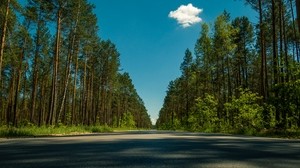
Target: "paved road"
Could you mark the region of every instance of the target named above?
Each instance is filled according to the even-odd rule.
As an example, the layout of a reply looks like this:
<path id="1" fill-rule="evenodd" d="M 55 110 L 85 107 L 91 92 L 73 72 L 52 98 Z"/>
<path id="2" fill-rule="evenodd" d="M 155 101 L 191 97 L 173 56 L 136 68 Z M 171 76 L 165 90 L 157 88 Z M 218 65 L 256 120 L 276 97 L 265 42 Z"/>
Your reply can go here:
<path id="1" fill-rule="evenodd" d="M 39 167 L 59 167 L 63 168 L 88 167 L 128 167 L 132 168 L 137 167 L 178 167 L 182 168 L 195 167 L 199 168 L 204 167 L 258 167 L 285 168 L 300 167 L 300 140 L 289 140 L 236 136 L 230 136 L 214 134 L 181 133 L 169 132 L 146 131 L 148 132 L 128 132 L 122 133 L 102 134 L 79 136 L 36 138 L 14 139 L 0 139 L 0 168 Z"/>

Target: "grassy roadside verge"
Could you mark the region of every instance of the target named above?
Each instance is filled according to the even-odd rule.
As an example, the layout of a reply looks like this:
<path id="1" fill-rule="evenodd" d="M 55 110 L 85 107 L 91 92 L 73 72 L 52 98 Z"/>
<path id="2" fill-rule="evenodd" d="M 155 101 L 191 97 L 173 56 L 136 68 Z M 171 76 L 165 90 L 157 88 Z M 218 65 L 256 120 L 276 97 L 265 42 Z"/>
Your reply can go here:
<path id="1" fill-rule="evenodd" d="M 206 132 L 209 133 L 222 133 L 234 135 L 240 135 L 251 136 L 262 137 L 279 138 L 296 139 L 300 139 L 300 130 L 289 129 L 285 130 L 267 129 L 259 131 L 249 130 L 243 130 L 245 131 L 237 130 L 226 131 L 216 132 Z"/>
<path id="2" fill-rule="evenodd" d="M 5 138 L 26 137 L 36 137 L 51 136 L 68 135 L 72 135 L 90 133 L 96 133 L 113 132 L 113 129 L 107 126 L 69 126 L 49 127 L 44 126 L 40 127 L 32 126 L 28 127 L 14 128 L 10 128 L 3 126 L 4 127 L 0 127 L 0 138 Z"/>
<path id="3" fill-rule="evenodd" d="M 219 134 L 238 135 L 247 136 L 264 137 L 275 138 L 294 139 L 300 139 L 300 129 L 267 129 L 259 130 L 259 131 L 251 129 L 245 130 L 246 129 L 240 130 L 223 130 L 215 131 L 210 129 L 202 130 L 181 129 L 180 129 L 157 129 L 160 130 L 170 130 L 178 132 L 185 132 L 204 133 L 210 133 L 215 134 L 213 133 Z"/>
<path id="4" fill-rule="evenodd" d="M 286 130 L 264 130 L 259 132 L 255 134 L 255 136 L 272 137 L 277 138 L 281 138 L 296 139 L 300 139 L 300 130 L 297 130 L 290 129 Z"/>

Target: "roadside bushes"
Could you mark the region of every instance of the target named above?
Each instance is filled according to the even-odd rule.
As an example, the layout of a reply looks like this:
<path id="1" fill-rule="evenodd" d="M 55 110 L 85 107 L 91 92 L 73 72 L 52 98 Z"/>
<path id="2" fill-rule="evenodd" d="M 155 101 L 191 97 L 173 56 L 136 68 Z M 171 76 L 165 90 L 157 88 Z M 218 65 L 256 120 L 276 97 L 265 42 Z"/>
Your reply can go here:
<path id="1" fill-rule="evenodd" d="M 214 96 L 207 94 L 202 98 L 197 99 L 188 119 L 189 123 L 189 130 L 193 131 L 214 132 L 232 132 L 246 134 L 253 134 L 267 127 L 265 122 L 268 118 L 269 127 L 273 127 L 275 124 L 275 114 L 273 106 L 260 103 L 262 99 L 257 93 L 254 93 L 247 89 L 239 89 L 237 96 L 233 96 L 230 101 L 224 104 L 219 104 L 219 102 Z"/>
<path id="2" fill-rule="evenodd" d="M 263 114 L 264 108 L 259 103 L 259 102 L 262 98 L 256 93 L 254 93 L 247 89 L 245 90 L 240 89 L 239 96 L 237 97 L 233 96 L 232 100 L 231 101 L 224 104 L 224 107 L 226 112 L 230 119 L 229 120 L 231 126 L 233 130 L 238 130 L 243 132 L 247 130 L 248 131 L 257 131 L 263 128 Z"/>
<path id="3" fill-rule="evenodd" d="M 190 115 L 188 120 L 190 125 L 190 129 L 193 131 L 201 130 L 203 131 L 212 132 L 216 130 L 218 123 L 219 120 L 217 114 L 217 108 L 218 104 L 216 100 L 213 95 L 206 94 L 204 98 L 203 99 L 201 98 L 196 99 L 196 102 Z"/>

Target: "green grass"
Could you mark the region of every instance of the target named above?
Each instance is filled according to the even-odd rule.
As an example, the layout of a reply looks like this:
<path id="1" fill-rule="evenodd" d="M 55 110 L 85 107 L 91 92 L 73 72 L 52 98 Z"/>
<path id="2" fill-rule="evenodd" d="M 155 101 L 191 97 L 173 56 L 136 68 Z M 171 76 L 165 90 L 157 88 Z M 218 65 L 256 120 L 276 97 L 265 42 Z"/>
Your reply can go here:
<path id="1" fill-rule="evenodd" d="M 272 137 L 279 138 L 283 138 L 296 139 L 300 139 L 300 130 L 291 129 L 283 130 L 277 130 L 273 129 L 275 130 L 264 130 L 257 133 L 256 132 L 256 136 Z"/>
<path id="2" fill-rule="evenodd" d="M 227 133 L 235 135 L 239 135 L 254 136 L 266 137 L 277 138 L 281 138 L 296 139 L 300 139 L 300 130 L 298 129 L 285 129 L 287 130 L 281 129 L 283 130 L 275 129 L 264 129 L 259 131 L 252 129 L 248 129 L 246 130 L 234 130 L 225 132 L 223 133 Z"/>
<path id="3" fill-rule="evenodd" d="M 40 127 L 34 126 L 30 126 L 17 128 L 11 127 L 9 128 L 5 126 L 1 126 L 3 127 L 0 127 L 0 137 L 4 137 L 8 138 L 13 137 L 30 137 L 49 136 L 70 135 L 82 134 L 87 133 L 94 133 L 111 132 L 113 131 L 110 127 L 106 126 L 64 126 L 54 127 L 50 126 L 48 127 L 44 126 Z"/>
<path id="4" fill-rule="evenodd" d="M 275 129 L 265 129 L 258 131 L 254 129 L 247 129 L 231 130 L 227 130 L 215 131 L 211 129 L 208 129 L 204 130 L 187 130 L 190 131 L 195 132 L 214 133 L 222 133 L 234 135 L 238 135 L 255 136 L 266 137 L 277 138 L 281 138 L 296 139 L 300 139 L 300 129 L 281 129 L 283 130 Z"/>

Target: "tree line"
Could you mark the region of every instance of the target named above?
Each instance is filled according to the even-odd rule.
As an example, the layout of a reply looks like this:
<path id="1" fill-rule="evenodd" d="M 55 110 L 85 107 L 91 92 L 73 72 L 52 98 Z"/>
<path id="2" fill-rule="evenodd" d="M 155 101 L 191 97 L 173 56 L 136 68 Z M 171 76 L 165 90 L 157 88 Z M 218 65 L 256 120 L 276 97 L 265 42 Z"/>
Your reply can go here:
<path id="1" fill-rule="evenodd" d="M 170 82 L 167 91 L 163 106 L 160 111 L 156 126 L 161 129 L 184 129 L 206 131 L 221 131 L 236 130 L 245 131 L 249 130 L 258 131 L 265 129 L 274 129 L 278 130 L 295 129 L 300 128 L 300 54 L 299 45 L 300 15 L 300 0 L 245 0 L 246 4 L 251 6 L 258 14 L 258 23 L 252 24 L 247 17 L 239 17 L 231 19 L 229 13 L 225 11 L 217 18 L 212 26 L 206 23 L 202 23 L 200 35 L 195 45 L 194 54 L 187 48 L 180 69 L 182 73 L 180 77 Z"/>
<path id="2" fill-rule="evenodd" d="M 26 6 L 21 6 L 17 0 L 1 0 L 0 5 L 1 44 L 0 53 L 0 125 L 15 126 L 21 126 L 30 124 L 39 126 L 46 125 L 107 125 L 113 127 L 128 127 L 151 128 L 151 121 L 143 102 L 136 91 L 129 74 L 120 70 L 120 55 L 115 45 L 110 40 L 102 40 L 98 34 L 97 18 L 93 11 L 95 6 L 86 0 L 28 0 Z"/>

